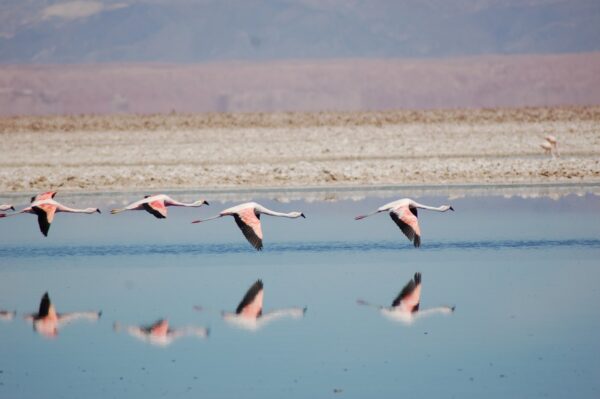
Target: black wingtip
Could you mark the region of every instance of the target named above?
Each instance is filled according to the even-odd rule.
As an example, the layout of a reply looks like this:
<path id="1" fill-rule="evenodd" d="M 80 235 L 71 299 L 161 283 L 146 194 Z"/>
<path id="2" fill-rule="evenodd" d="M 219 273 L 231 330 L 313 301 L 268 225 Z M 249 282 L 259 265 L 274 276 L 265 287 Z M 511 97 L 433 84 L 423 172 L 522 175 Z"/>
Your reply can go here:
<path id="1" fill-rule="evenodd" d="M 421 239 L 419 235 L 415 235 L 414 241 L 413 244 L 414 242 L 414 247 L 416 248 L 420 247 L 421 243 Z"/>
<path id="2" fill-rule="evenodd" d="M 416 285 L 422 284 L 421 283 L 421 274 L 420 272 L 416 272 L 414 275 L 414 280 Z"/>

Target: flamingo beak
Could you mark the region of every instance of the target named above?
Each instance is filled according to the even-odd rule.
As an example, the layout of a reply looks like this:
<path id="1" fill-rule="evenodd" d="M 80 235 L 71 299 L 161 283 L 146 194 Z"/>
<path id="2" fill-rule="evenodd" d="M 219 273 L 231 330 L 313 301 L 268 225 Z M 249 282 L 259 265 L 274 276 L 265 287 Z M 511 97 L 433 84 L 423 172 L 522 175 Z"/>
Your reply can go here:
<path id="1" fill-rule="evenodd" d="M 14 211 L 15 211 L 15 210 L 14 206 L 11 206 L 10 209 Z"/>
<path id="2" fill-rule="evenodd" d="M 454 208 L 451 206 L 448 208 L 452 211 L 454 211 Z"/>
<path id="3" fill-rule="evenodd" d="M 301 217 L 306 218 L 306 216 L 302 213 L 301 212 Z"/>
<path id="4" fill-rule="evenodd" d="M 101 213 L 100 209 L 96 209 L 96 212 L 100 214 L 101 214 Z"/>
<path id="5" fill-rule="evenodd" d="M 204 205 L 210 205 L 205 199 L 203 202 Z"/>

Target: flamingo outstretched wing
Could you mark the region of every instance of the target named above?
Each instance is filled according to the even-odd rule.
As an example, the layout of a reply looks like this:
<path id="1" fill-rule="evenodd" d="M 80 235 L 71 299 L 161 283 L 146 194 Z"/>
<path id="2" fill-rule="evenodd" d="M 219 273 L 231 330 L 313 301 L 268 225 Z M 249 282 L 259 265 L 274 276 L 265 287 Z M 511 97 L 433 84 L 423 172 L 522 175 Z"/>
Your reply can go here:
<path id="1" fill-rule="evenodd" d="M 419 310 L 420 299 L 421 275 L 418 271 L 411 280 L 404 286 L 402 290 L 392 303 L 392 307 L 396 307 L 401 306 L 410 311 L 415 312 Z"/>
<path id="2" fill-rule="evenodd" d="M 263 302 L 263 282 L 259 279 L 249 288 L 242 300 L 239 304 L 236 310 L 236 314 L 255 318 L 261 316 L 262 312 Z"/>
<path id="3" fill-rule="evenodd" d="M 401 206 L 391 211 L 390 216 L 409 240 L 413 243 L 415 247 L 419 247 L 421 242 L 420 235 L 420 229 L 417 217 L 417 209 L 406 206 Z"/>
<path id="4" fill-rule="evenodd" d="M 32 209 L 38 217 L 38 223 L 40 230 L 44 236 L 47 236 L 56 211 L 56 206 L 48 204 L 40 204 L 42 205 L 34 206 Z"/>
<path id="5" fill-rule="evenodd" d="M 237 213 L 233 214 L 236 223 L 250 244 L 256 249 L 260 251 L 263 247 L 262 239 L 263 237 L 260 221 L 260 215 L 256 214 L 253 208 L 247 208 Z"/>
<path id="6" fill-rule="evenodd" d="M 165 205 L 163 200 L 157 200 L 148 203 L 144 203 L 143 206 L 145 210 L 153 215 L 157 218 L 166 218 L 167 216 L 167 209 Z"/>

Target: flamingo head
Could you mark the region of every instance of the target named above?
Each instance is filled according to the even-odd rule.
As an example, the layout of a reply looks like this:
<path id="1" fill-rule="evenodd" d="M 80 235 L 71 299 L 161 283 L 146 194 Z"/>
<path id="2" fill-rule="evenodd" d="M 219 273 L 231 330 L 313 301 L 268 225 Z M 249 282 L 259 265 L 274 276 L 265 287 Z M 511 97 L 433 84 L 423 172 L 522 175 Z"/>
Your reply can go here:
<path id="1" fill-rule="evenodd" d="M 296 218 L 300 217 L 305 218 L 307 217 L 301 212 L 298 212 L 294 211 L 295 212 L 290 212 L 289 215 L 292 218 Z"/>
<path id="2" fill-rule="evenodd" d="M 454 208 L 452 206 L 448 205 L 444 205 L 441 207 L 444 212 L 449 210 L 454 211 Z"/>

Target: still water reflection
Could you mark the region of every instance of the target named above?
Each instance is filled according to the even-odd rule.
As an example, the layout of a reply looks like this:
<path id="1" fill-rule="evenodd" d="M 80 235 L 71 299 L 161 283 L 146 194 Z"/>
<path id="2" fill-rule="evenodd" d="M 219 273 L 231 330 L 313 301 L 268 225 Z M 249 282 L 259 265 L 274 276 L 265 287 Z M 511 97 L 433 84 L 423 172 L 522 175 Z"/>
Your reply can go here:
<path id="1" fill-rule="evenodd" d="M 200 229 L 189 222 L 213 214 L 207 206 L 180 209 L 161 220 L 130 212 L 113 218 L 105 213 L 91 219 L 65 214 L 47 238 L 23 218 L 4 218 L 0 224 L 0 307 L 12 321 L 0 323 L 0 398 L 63 397 L 67 398 L 230 397 L 343 397 L 347 398 L 415 396 L 424 397 L 600 397 L 600 341 L 596 338 L 600 327 L 600 200 L 594 196 L 567 196 L 557 201 L 546 198 L 469 197 L 452 200 L 455 212 L 447 217 L 425 212 L 418 214 L 424 240 L 417 250 L 387 218 L 369 218 L 357 223 L 352 217 L 398 197 L 369 198 L 359 201 L 277 203 L 258 198 L 265 206 L 287 211 L 301 208 L 308 218 L 300 224 L 277 218 L 270 219 L 263 252 L 255 252 L 228 223 L 214 223 L 210 229 Z M 32 309 L 32 301 L 48 290 L 60 310 L 102 309 L 102 318 L 90 323 L 71 323 L 68 328 L 52 327 L 48 331 L 59 332 L 59 339 L 39 339 L 38 332 L 19 316 Z M 379 312 L 356 306 L 357 298 L 369 299 L 369 303 L 389 304 L 411 276 L 406 295 L 399 294 L 401 308 L 408 310 L 412 323 L 392 323 Z M 285 316 L 261 329 L 261 320 L 272 310 L 295 305 L 300 320 Z M 457 306 L 452 314 L 418 318 L 419 313 L 438 306 Z M 231 327 L 228 318 L 246 318 L 255 333 Z M 447 204 L 447 197 L 422 197 L 419 203 Z M 417 271 L 421 273 L 422 292 L 416 297 Z M 260 279 L 265 285 L 254 290 L 247 285 Z M 259 310 L 259 291 L 264 295 L 264 314 Z M 86 206 L 65 196 L 65 201 L 79 207 Z M 116 206 L 112 203 L 99 204 L 103 210 Z M 215 202 L 218 209 L 234 205 Z M 181 200 L 190 201 L 199 197 L 197 193 Z M 161 315 L 169 317 L 147 325 Z M 240 311 L 234 307 L 241 296 Z"/>
<path id="2" fill-rule="evenodd" d="M 30 314 L 25 316 L 25 320 L 31 322 L 35 331 L 48 338 L 53 338 L 57 336 L 59 329 L 76 320 L 85 320 L 96 321 L 101 317 L 102 311 L 85 311 L 65 313 L 57 313 L 57 312 L 47 292 L 41 298 L 38 312 Z"/>

